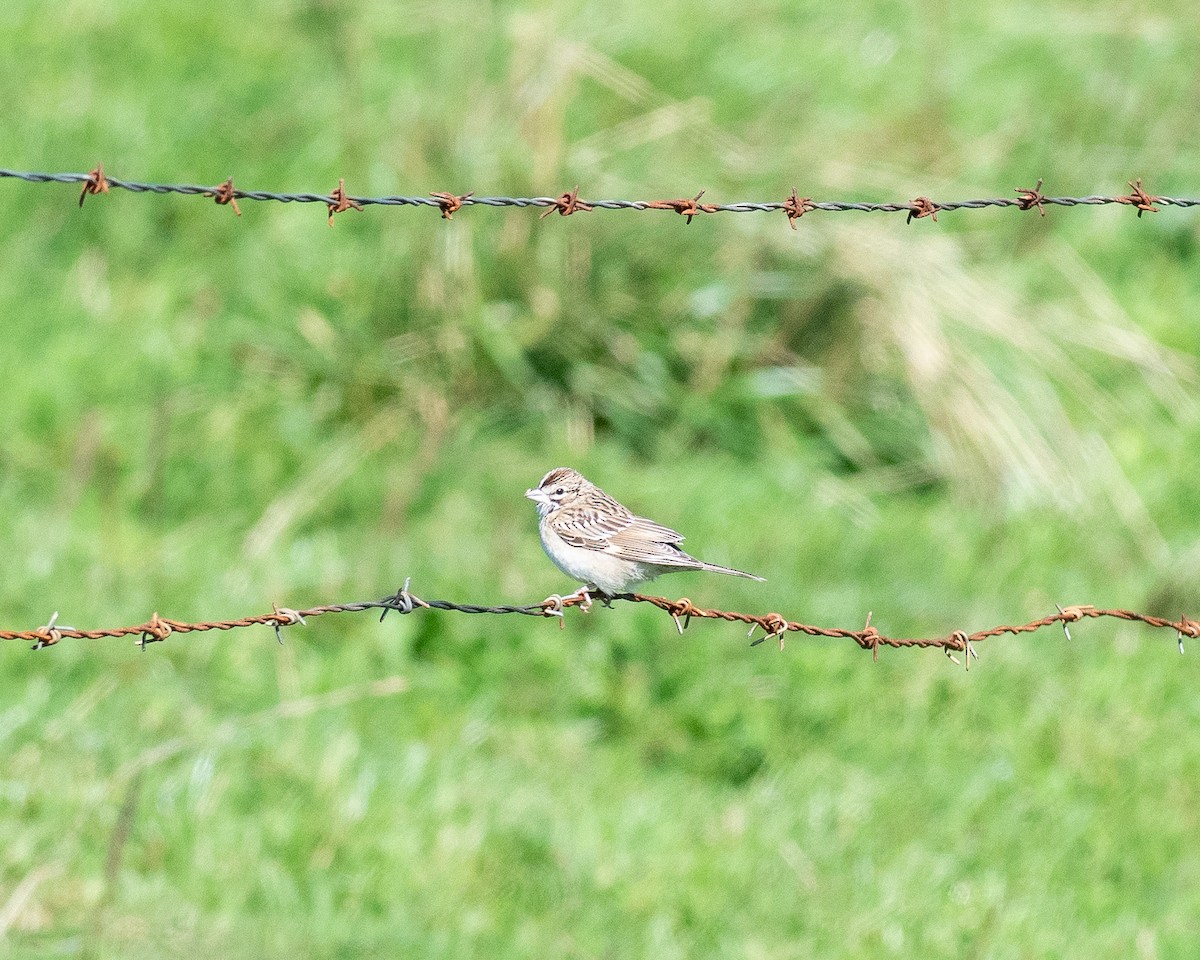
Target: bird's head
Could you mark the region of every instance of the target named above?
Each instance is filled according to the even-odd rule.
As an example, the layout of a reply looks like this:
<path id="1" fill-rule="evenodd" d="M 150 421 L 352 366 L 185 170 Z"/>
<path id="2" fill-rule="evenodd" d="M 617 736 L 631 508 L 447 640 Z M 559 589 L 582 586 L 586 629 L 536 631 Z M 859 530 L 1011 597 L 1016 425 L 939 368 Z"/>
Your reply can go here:
<path id="1" fill-rule="evenodd" d="M 591 484 L 580 474 L 571 468 L 559 467 L 547 473 L 537 487 L 527 490 L 525 496 L 537 505 L 539 516 L 544 516 L 577 500 Z"/>

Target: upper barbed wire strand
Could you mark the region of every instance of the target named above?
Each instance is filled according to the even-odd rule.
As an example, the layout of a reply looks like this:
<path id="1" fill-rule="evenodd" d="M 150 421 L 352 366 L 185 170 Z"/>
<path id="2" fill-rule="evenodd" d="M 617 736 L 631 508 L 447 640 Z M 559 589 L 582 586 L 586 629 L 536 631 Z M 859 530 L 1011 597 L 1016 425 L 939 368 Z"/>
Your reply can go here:
<path id="1" fill-rule="evenodd" d="M 232 177 L 216 185 L 150 183 L 109 177 L 100 165 L 90 173 L 61 173 L 0 170 L 0 177 L 32 183 L 84 184 L 80 205 L 87 196 L 117 188 L 140 194 L 203 196 L 235 207 L 238 200 L 324 204 L 332 214 L 369 206 L 428 207 L 440 210 L 446 220 L 455 212 L 474 206 L 498 208 L 538 208 L 564 215 L 601 210 L 673 211 L 685 217 L 688 223 L 697 215 L 716 213 L 784 212 L 793 228 L 797 219 L 812 211 L 837 212 L 902 213 L 911 219 L 936 219 L 938 212 L 995 208 L 1037 209 L 1044 217 L 1046 205 L 1068 208 L 1079 206 L 1130 205 L 1139 213 L 1158 212 L 1157 205 L 1184 208 L 1200 206 L 1200 199 L 1157 196 L 1144 192 L 1140 178 L 1129 182 L 1130 194 L 1051 197 L 1041 193 L 1042 181 L 1032 188 L 1014 188 L 1016 196 L 940 201 L 921 195 L 910 201 L 878 202 L 819 201 L 793 193 L 781 201 L 714 203 L 699 203 L 703 190 L 693 198 L 646 200 L 605 199 L 585 200 L 578 196 L 579 187 L 555 197 L 514 197 L 434 192 L 427 196 L 400 196 L 359 197 L 345 193 L 343 180 L 330 194 L 235 189 Z"/>

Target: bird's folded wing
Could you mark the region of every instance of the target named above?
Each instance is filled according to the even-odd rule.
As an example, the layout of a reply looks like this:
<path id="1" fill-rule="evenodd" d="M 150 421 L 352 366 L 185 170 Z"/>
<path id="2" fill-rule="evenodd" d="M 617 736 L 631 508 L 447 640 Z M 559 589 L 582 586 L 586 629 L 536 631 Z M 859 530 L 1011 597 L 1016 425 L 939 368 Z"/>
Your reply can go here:
<path id="1" fill-rule="evenodd" d="M 639 539 L 643 539 L 659 543 L 673 544 L 681 542 L 685 539 L 683 535 L 672 529 L 640 516 L 632 516 L 630 525 L 621 533 Z"/>
<path id="2" fill-rule="evenodd" d="M 605 551 L 626 560 L 672 566 L 693 566 L 698 562 L 675 545 L 685 539 L 677 532 L 642 517 L 632 517 L 628 526 L 610 536 Z"/>
<path id="3" fill-rule="evenodd" d="M 621 558 L 640 562 L 675 563 L 682 565 L 694 561 L 674 545 L 684 539 L 678 532 L 647 519 L 624 512 L 619 514 L 608 511 L 587 511 L 578 513 L 569 519 L 551 520 L 552 528 L 559 537 L 572 546 L 605 552 Z"/>
<path id="4" fill-rule="evenodd" d="M 610 538 L 628 526 L 630 519 L 629 515 L 614 514 L 609 511 L 586 510 L 564 511 L 550 518 L 549 523 L 552 530 L 569 545 L 582 548 L 601 551 L 605 550 Z"/>

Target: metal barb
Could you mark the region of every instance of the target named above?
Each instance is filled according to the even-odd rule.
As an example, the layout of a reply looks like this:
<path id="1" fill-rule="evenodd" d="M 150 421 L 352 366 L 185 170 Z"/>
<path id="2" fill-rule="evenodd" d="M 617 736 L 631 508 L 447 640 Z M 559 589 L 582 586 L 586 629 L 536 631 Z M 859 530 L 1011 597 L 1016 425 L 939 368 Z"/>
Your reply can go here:
<path id="1" fill-rule="evenodd" d="M 409 590 L 411 582 L 411 577 L 407 577 L 402 588 L 384 601 L 384 607 L 379 619 L 381 623 L 388 613 L 393 610 L 401 614 L 410 614 L 416 606 L 429 608 L 429 604 L 419 598 L 412 595 Z"/>
<path id="2" fill-rule="evenodd" d="M 109 184 L 104 174 L 102 161 L 93 169 L 84 181 L 82 190 L 79 199 L 79 207 L 82 207 L 88 195 L 100 194 L 109 192 Z"/>
<path id="3" fill-rule="evenodd" d="M 962 630 L 956 630 L 949 636 L 945 649 L 946 656 L 955 663 L 959 664 L 957 657 L 953 655 L 952 651 L 961 649 L 964 655 L 965 670 L 969 671 L 971 659 L 978 659 L 978 655 L 974 649 L 970 635 Z"/>
<path id="4" fill-rule="evenodd" d="M 936 223 L 940 205 L 927 196 L 919 196 L 910 203 L 906 223 L 910 223 L 915 219 L 929 217 Z"/>
<path id="5" fill-rule="evenodd" d="M 229 205 L 238 217 L 242 215 L 237 200 L 237 194 L 234 188 L 233 178 L 229 177 L 221 184 L 206 192 L 205 196 L 211 196 L 218 205 Z"/>
<path id="6" fill-rule="evenodd" d="M 1018 209 L 1024 211 L 1035 208 L 1039 211 L 1040 216 L 1044 218 L 1046 214 L 1044 206 L 1046 199 L 1041 190 L 1043 179 L 1039 178 L 1035 187 L 1031 189 L 1027 188 L 1016 188 L 1014 192 L 1019 195 L 1018 204 Z"/>
<path id="7" fill-rule="evenodd" d="M 569 216 L 577 212 L 588 212 L 593 209 L 593 205 L 578 199 L 579 185 L 577 184 L 573 190 L 563 193 L 555 199 L 549 209 L 540 215 L 539 219 L 543 219 L 555 212 L 564 217 Z"/>
<path id="8" fill-rule="evenodd" d="M 55 611 L 44 626 L 40 627 L 36 632 L 38 636 L 31 650 L 38 650 L 58 643 L 62 638 L 61 630 L 55 627 L 60 611 Z M 63 627 L 69 630 L 74 628 Z"/>
<path id="9" fill-rule="evenodd" d="M 878 662 L 879 633 L 871 626 L 871 622 L 873 615 L 873 611 L 868 611 L 862 633 L 864 639 L 869 638 L 871 642 L 870 647 L 872 654 L 872 662 Z"/>
<path id="10" fill-rule="evenodd" d="M 473 197 L 473 191 L 462 195 L 457 195 L 447 192 L 434 192 L 429 195 L 439 201 L 438 205 L 441 210 L 441 217 L 446 220 L 452 220 L 453 214 L 459 210 L 465 202 Z"/>
<path id="11" fill-rule="evenodd" d="M 345 193 L 345 178 L 339 178 L 338 188 L 332 191 L 326 204 L 328 208 L 328 226 L 333 227 L 334 215 L 352 209 L 359 211 L 364 209 L 363 202 L 351 198 Z"/>
<path id="12" fill-rule="evenodd" d="M 690 624 L 693 607 L 690 598 L 682 597 L 668 610 L 674 621 L 680 635 L 683 635 L 684 631 Z M 684 618 L 682 623 L 680 619 L 681 615 Z"/>
<path id="13" fill-rule="evenodd" d="M 1061 623 L 1067 642 L 1072 640 L 1067 619 L 1063 619 Z M 1066 618 L 1066 614 L 1063 607 L 1055 602 L 1055 605 L 1059 612 L 1059 614 Z"/>
<path id="14" fill-rule="evenodd" d="M 564 606 L 564 597 L 557 594 L 553 594 L 542 600 L 543 611 L 543 615 L 548 616 L 555 616 L 565 619 Z"/>
<path id="15" fill-rule="evenodd" d="M 1144 212 L 1156 213 L 1161 209 L 1152 205 L 1161 199 L 1146 193 L 1142 186 L 1142 181 L 1140 177 L 1135 180 L 1127 182 L 1132 191 L 1130 195 L 1115 198 L 1117 202 L 1134 206 L 1139 220 Z"/>
<path id="16" fill-rule="evenodd" d="M 788 219 L 789 225 L 793 231 L 797 229 L 795 222 L 807 212 L 816 208 L 810 197 L 799 197 L 797 188 L 793 186 L 791 193 L 782 204 L 782 208 Z"/>
<path id="17" fill-rule="evenodd" d="M 275 619 L 273 625 L 278 644 L 282 646 L 284 643 L 281 630 L 281 626 L 291 626 L 296 624 L 307 625 L 304 616 L 297 611 L 290 608 L 282 608 L 273 603 L 272 605 Z"/>
<path id="18" fill-rule="evenodd" d="M 778 638 L 781 652 L 785 647 L 785 641 L 786 635 L 790 628 L 790 625 L 786 618 L 775 612 L 771 612 L 764 617 L 764 629 L 767 629 L 765 623 L 770 623 L 772 627 L 768 635 Z"/>

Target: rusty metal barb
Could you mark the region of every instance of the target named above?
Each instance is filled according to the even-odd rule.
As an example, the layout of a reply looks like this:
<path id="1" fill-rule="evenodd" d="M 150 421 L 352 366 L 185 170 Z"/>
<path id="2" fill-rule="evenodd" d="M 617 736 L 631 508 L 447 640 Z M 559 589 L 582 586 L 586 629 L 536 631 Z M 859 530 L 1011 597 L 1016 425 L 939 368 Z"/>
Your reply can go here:
<path id="1" fill-rule="evenodd" d="M 242 216 L 237 200 L 238 193 L 234 188 L 233 178 L 229 177 L 223 183 L 207 192 L 205 196 L 211 196 L 218 205 L 230 205 L 237 216 Z"/>
<path id="2" fill-rule="evenodd" d="M 439 201 L 442 219 L 452 220 L 454 214 L 468 201 L 473 197 L 473 191 L 460 195 L 447 192 L 434 192 L 429 195 Z"/>
<path id="3" fill-rule="evenodd" d="M 1143 212 L 1159 212 L 1159 208 L 1152 205 L 1161 199 L 1151 196 L 1143 190 L 1141 177 L 1128 183 L 1132 194 L 1116 198 L 1119 203 L 1132 205 L 1138 210 L 1137 215 L 1140 219 Z"/>
<path id="4" fill-rule="evenodd" d="M 695 216 L 704 213 L 713 213 L 718 212 L 723 208 L 719 204 L 700 204 L 699 201 L 706 191 L 701 189 L 694 198 L 687 198 L 668 200 L 659 200 L 651 201 L 645 206 L 649 209 L 655 209 L 672 210 L 686 217 L 686 223 L 690 224 Z"/>
<path id="5" fill-rule="evenodd" d="M 347 196 L 344 185 L 346 180 L 340 177 L 338 187 L 330 194 L 326 203 L 328 210 L 328 225 L 332 228 L 334 215 L 352 209 L 359 211 L 364 209 L 363 201 Z"/>
<path id="6" fill-rule="evenodd" d="M 1044 205 L 1046 199 L 1040 190 L 1043 184 L 1043 179 L 1039 178 L 1035 187 L 1031 189 L 1027 188 L 1016 188 L 1014 192 L 1018 193 L 1018 208 L 1023 211 L 1036 208 L 1042 218 L 1046 216 Z"/>
<path id="7" fill-rule="evenodd" d="M 790 228 L 797 230 L 796 221 L 807 212 L 818 208 L 810 197 L 799 197 L 796 187 L 793 187 L 790 195 L 783 203 L 782 208 L 787 216 Z"/>
<path id="8" fill-rule="evenodd" d="M 81 209 L 88 194 L 109 193 L 109 185 L 104 175 L 102 162 L 86 176 L 83 182 L 83 187 L 79 199 L 78 204 Z"/>
<path id="9" fill-rule="evenodd" d="M 578 198 L 579 184 L 574 189 L 563 193 L 557 198 L 551 201 L 550 208 L 541 214 L 539 219 L 543 219 L 555 212 L 564 217 L 569 216 L 577 212 L 589 212 L 593 209 L 593 205 Z"/>
<path id="10" fill-rule="evenodd" d="M 913 200 L 910 206 L 909 213 L 906 219 L 906 223 L 910 223 L 914 219 L 920 219 L 926 217 L 930 217 L 935 223 L 937 220 L 937 213 L 941 206 L 926 196 L 919 196 Z"/>

